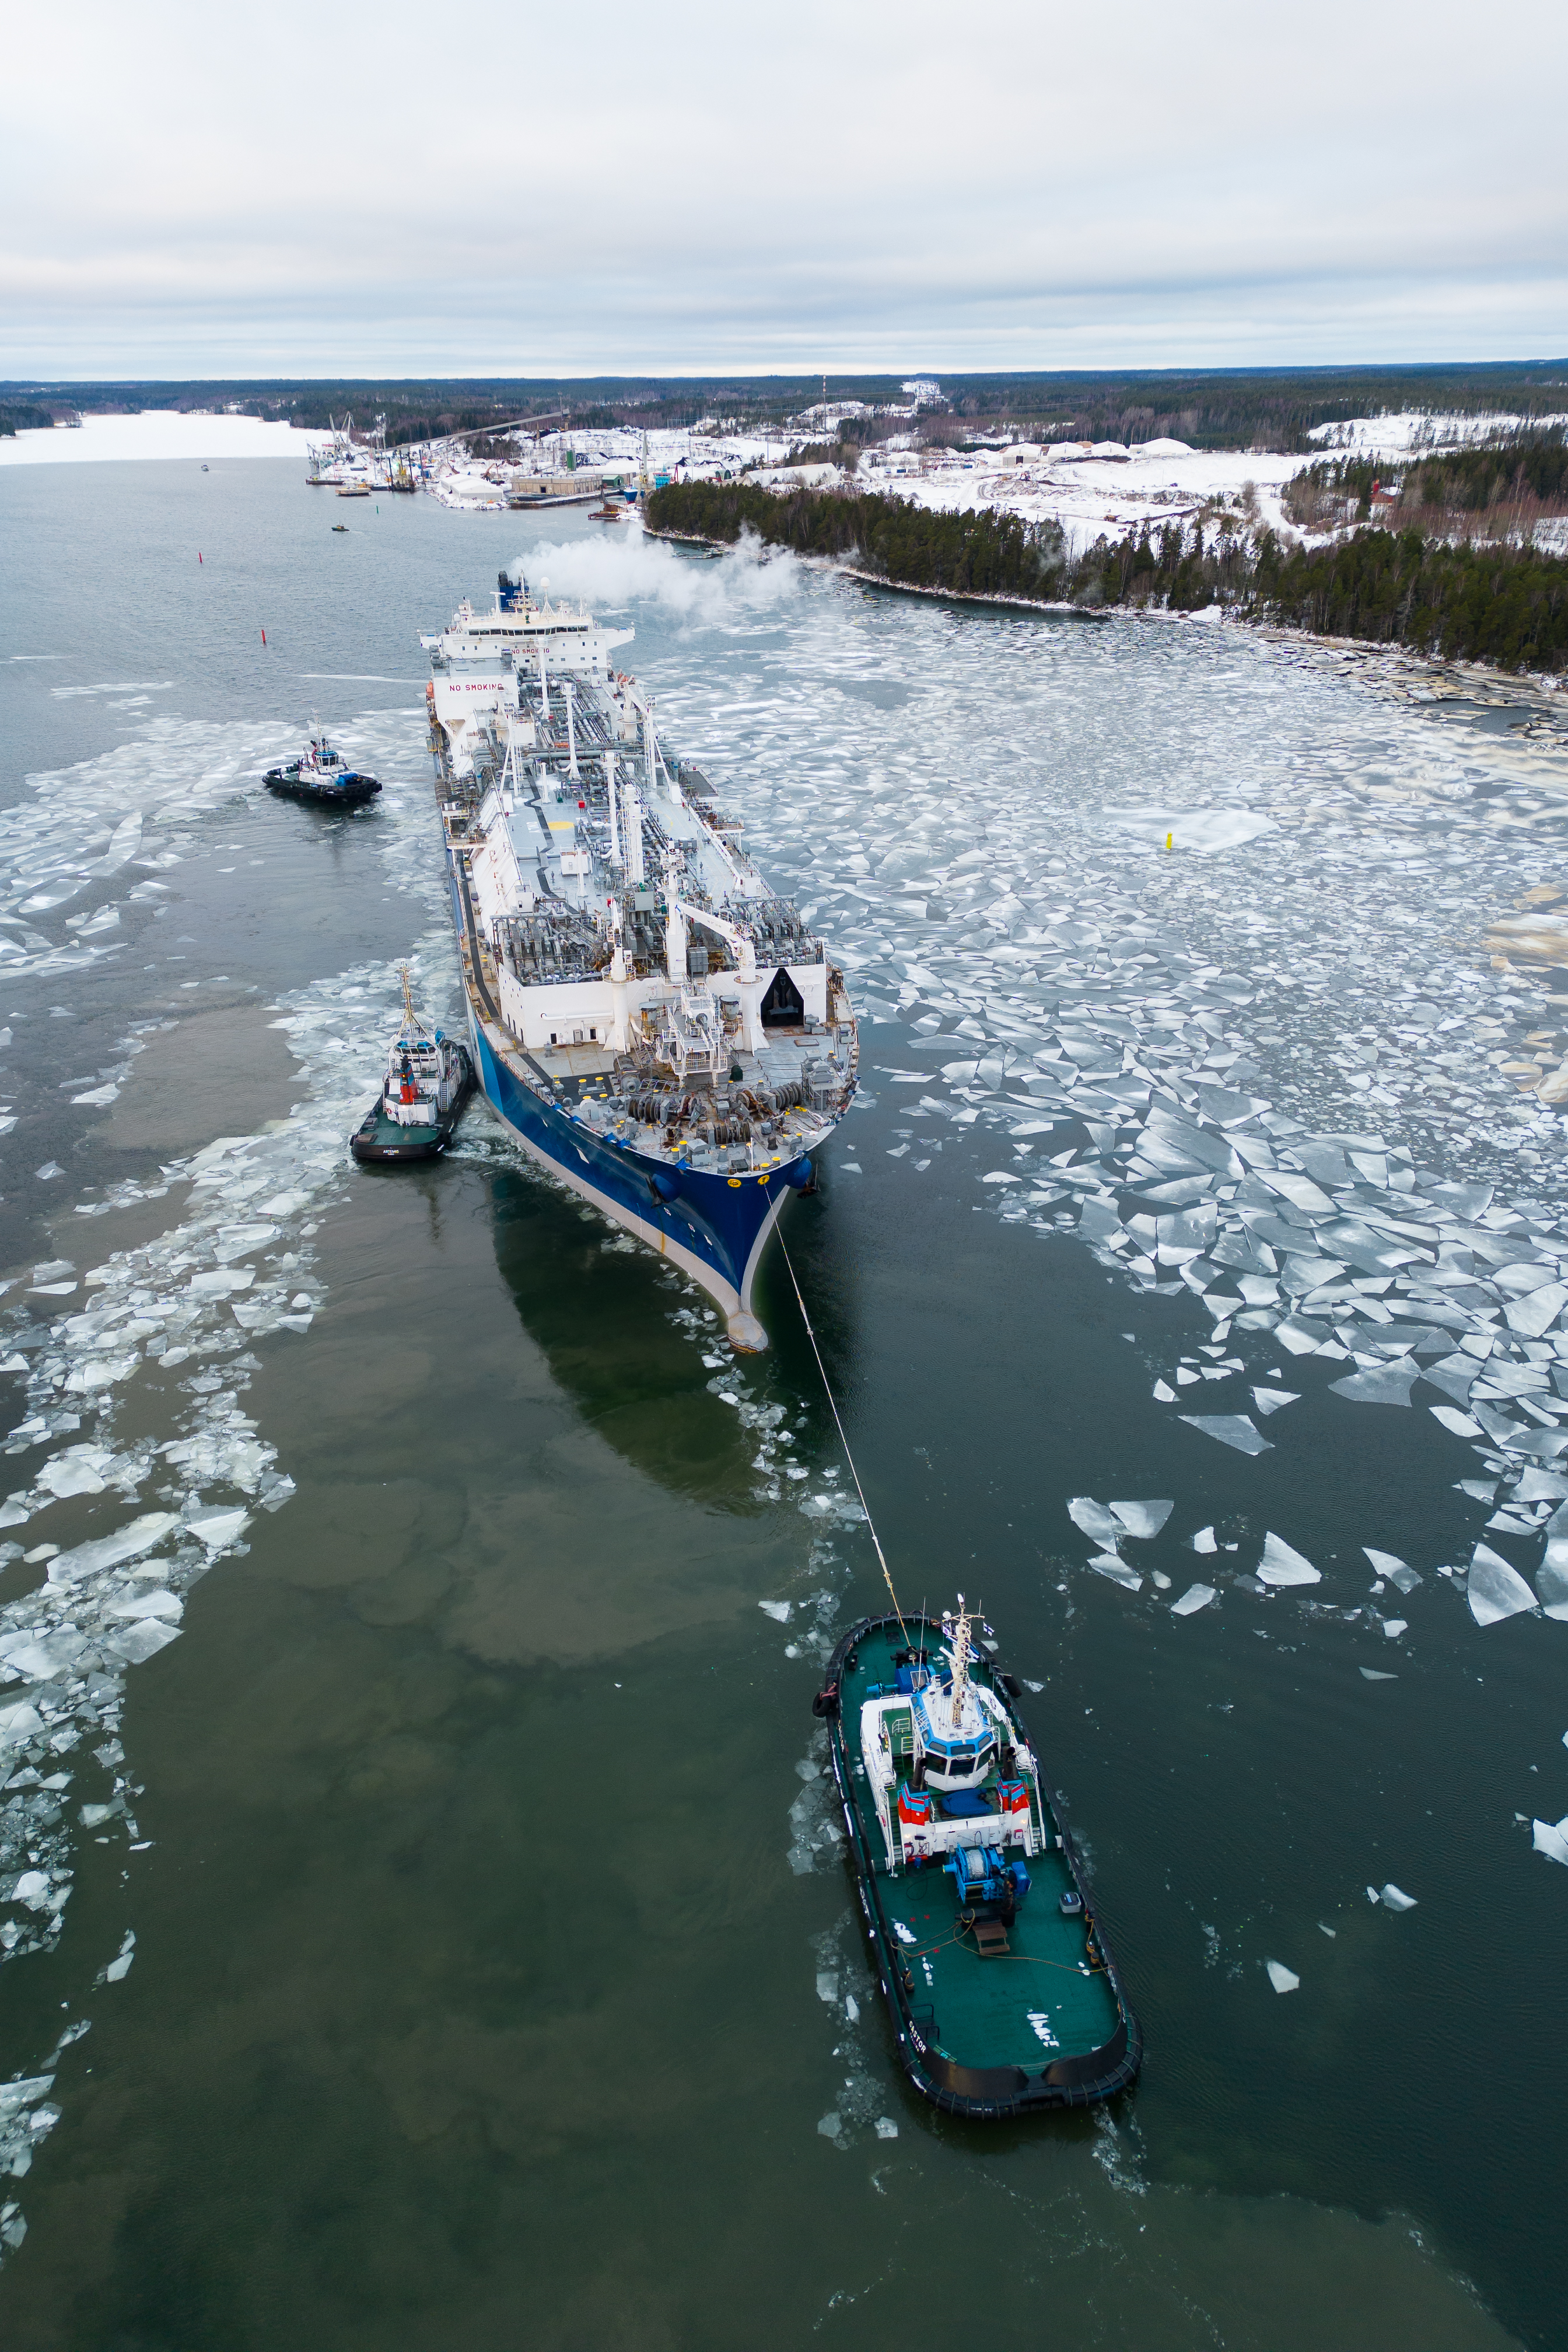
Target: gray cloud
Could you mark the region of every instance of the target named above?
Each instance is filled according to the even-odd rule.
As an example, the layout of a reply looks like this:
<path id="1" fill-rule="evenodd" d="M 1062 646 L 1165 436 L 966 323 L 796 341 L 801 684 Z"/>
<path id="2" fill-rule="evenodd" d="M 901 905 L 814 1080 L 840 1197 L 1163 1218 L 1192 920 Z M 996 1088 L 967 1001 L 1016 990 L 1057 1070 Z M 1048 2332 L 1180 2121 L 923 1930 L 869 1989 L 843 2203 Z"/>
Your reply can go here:
<path id="1" fill-rule="evenodd" d="M 1008 0 L 973 23 L 929 0 L 837 11 L 816 0 L 757 26 L 692 0 L 657 12 L 611 0 L 595 14 L 437 15 L 407 0 L 334 12 L 285 0 L 258 16 L 160 0 L 132 11 L 86 0 L 68 21 L 15 20 L 0 109 L 0 178 L 9 230 L 0 257 L 0 373 L 518 373 L 833 366 L 1011 366 L 1521 355 L 1568 343 L 1568 183 L 1559 163 L 1563 10 L 1526 0 L 1500 39 L 1453 1 L 1335 0 L 1289 22 L 1219 0 L 1175 10 L 1143 0 L 1100 16 Z"/>

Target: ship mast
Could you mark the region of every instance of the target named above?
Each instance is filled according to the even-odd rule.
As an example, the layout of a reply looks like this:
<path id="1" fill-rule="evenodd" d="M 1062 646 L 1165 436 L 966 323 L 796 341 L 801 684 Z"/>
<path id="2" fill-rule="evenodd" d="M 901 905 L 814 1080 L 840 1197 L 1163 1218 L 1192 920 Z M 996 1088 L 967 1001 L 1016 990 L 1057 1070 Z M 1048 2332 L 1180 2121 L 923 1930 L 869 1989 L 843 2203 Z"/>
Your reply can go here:
<path id="1" fill-rule="evenodd" d="M 402 987 L 405 1031 L 410 1040 L 428 1039 L 429 1033 L 415 1008 L 412 998 L 410 966 L 405 961 L 397 967 Z"/>
<path id="2" fill-rule="evenodd" d="M 969 1685 L 969 1663 L 972 1652 L 971 1618 L 966 1610 L 963 1594 L 958 1594 L 958 1610 L 952 1635 L 952 1671 L 951 1727 L 955 1731 L 961 1729 L 964 1705 Z"/>

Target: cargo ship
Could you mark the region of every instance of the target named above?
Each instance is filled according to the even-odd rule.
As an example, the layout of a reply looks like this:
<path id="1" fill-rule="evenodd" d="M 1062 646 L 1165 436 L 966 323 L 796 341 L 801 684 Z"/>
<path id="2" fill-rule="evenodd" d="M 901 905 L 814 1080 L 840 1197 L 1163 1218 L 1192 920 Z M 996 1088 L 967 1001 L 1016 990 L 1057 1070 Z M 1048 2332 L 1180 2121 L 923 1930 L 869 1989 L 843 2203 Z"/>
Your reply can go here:
<path id="1" fill-rule="evenodd" d="M 651 698 L 611 659 L 633 632 L 601 628 L 586 607 L 538 595 L 503 572 L 487 612 L 463 601 L 447 627 L 420 639 L 431 660 L 426 699 L 476 1076 L 490 1103 L 537 1163 L 699 1283 L 721 1309 L 731 1346 L 752 1351 L 768 1344 L 754 1302 L 759 1264 L 785 1202 L 815 1186 L 823 1150 L 857 1093 L 859 1037 L 844 973 L 788 899 L 771 890 L 743 845 L 742 819 L 723 806 L 707 776 L 660 741 Z"/>

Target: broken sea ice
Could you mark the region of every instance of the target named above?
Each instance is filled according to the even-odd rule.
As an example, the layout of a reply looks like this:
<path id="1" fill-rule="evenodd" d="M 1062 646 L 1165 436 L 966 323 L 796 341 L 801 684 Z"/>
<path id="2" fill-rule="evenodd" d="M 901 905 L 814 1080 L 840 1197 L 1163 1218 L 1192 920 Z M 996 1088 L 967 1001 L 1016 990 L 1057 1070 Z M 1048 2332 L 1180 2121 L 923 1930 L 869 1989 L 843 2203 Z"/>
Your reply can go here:
<path id="1" fill-rule="evenodd" d="M 1536 1596 L 1523 1578 L 1490 1547 L 1480 1541 L 1475 1548 L 1467 1584 L 1467 1596 L 1472 1615 L 1479 1625 L 1489 1625 L 1538 1606 Z"/>
<path id="2" fill-rule="evenodd" d="M 1256 1573 L 1262 1583 L 1278 1588 L 1305 1586 L 1321 1582 L 1321 1572 L 1303 1556 L 1272 1532 L 1266 1535 L 1262 1559 Z"/>
<path id="3" fill-rule="evenodd" d="M 1215 1589 L 1204 1583 L 1194 1581 L 1171 1607 L 1171 1615 L 1183 1617 L 1193 1614 L 1205 1608 L 1217 1598 Z"/>
<path id="4" fill-rule="evenodd" d="M 1109 1507 L 1128 1537 L 1143 1539 L 1157 1536 L 1165 1524 L 1173 1507 L 1172 1500 L 1153 1501 L 1112 1501 Z"/>
<path id="5" fill-rule="evenodd" d="M 1271 1448 L 1271 1442 L 1263 1438 L 1248 1417 L 1244 1415 L 1213 1416 L 1181 1415 L 1181 1419 L 1188 1425 L 1228 1446 L 1246 1454 L 1255 1455 Z"/>

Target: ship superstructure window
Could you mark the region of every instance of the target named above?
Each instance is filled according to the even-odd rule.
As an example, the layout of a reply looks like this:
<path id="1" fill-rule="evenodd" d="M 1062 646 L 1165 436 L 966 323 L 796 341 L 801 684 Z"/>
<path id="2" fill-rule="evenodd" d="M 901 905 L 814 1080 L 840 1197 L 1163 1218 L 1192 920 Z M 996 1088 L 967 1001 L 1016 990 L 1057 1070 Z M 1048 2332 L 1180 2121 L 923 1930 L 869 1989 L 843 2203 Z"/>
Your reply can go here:
<path id="1" fill-rule="evenodd" d="M 804 1001 L 786 969 L 781 966 L 777 969 L 762 1003 L 761 1015 L 763 1027 L 797 1027 L 803 1025 L 805 1015 Z"/>
<path id="2" fill-rule="evenodd" d="M 924 1755 L 925 1770 L 943 1777 L 966 1776 L 987 1768 L 993 1759 L 994 1748 L 988 1743 L 979 1750 L 959 1750 L 948 1752 L 928 1746 Z"/>

